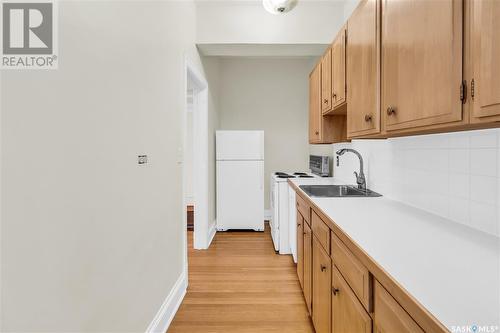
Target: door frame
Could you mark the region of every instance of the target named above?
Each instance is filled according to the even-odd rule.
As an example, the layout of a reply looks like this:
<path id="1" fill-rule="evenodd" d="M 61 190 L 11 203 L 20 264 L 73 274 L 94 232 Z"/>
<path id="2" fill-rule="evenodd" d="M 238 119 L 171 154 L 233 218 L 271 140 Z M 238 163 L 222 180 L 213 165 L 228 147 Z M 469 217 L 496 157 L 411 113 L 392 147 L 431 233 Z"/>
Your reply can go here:
<path id="1" fill-rule="evenodd" d="M 184 261 L 187 269 L 187 255 L 188 251 L 187 236 L 187 213 L 186 209 L 187 205 L 186 196 L 186 177 L 193 176 L 194 218 L 193 249 L 206 249 L 210 246 L 209 228 L 208 203 L 209 199 L 208 186 L 208 180 L 209 176 L 208 169 L 208 84 L 204 76 L 189 59 L 185 56 L 183 102 L 184 106 L 183 115 L 183 139 L 182 176 L 183 182 L 182 205 L 184 249 L 185 249 Z M 187 103 L 188 93 L 188 81 L 194 86 L 193 93 L 193 107 L 192 111 L 193 127 L 193 141 L 192 139 L 193 148 L 192 175 L 187 174 L 185 161 L 186 157 L 184 153 L 187 146 L 187 123 L 188 107 Z"/>

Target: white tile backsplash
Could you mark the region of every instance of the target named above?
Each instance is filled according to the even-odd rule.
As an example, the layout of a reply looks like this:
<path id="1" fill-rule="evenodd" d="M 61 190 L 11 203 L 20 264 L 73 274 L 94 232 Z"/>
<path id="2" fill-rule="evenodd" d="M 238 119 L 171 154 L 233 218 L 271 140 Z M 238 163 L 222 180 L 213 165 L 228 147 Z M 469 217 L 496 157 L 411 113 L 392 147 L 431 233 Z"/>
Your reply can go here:
<path id="1" fill-rule="evenodd" d="M 333 144 L 334 175 L 347 182 L 354 183 L 353 171 L 358 171 L 359 165 L 357 157 L 352 154 L 346 154 L 340 157 L 340 166 L 335 164 L 335 151 L 345 147 L 353 148 L 359 151 L 364 158 L 368 187 L 392 199 L 400 201 L 483 231 L 500 236 L 500 129 L 481 130 L 410 137 L 394 138 L 383 140 L 354 140 L 350 143 Z"/>

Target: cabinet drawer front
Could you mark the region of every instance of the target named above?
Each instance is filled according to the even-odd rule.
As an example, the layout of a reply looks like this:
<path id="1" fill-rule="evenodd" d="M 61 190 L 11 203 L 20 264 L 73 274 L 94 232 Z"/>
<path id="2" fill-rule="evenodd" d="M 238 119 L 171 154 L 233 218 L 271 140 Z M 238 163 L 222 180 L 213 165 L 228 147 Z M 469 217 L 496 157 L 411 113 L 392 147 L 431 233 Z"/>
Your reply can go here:
<path id="1" fill-rule="evenodd" d="M 374 298 L 375 314 L 374 318 L 375 324 L 375 332 L 387 332 L 410 333 L 423 333 L 423 331 L 416 323 L 391 295 L 376 280 L 375 285 Z"/>
<path id="2" fill-rule="evenodd" d="M 336 267 L 332 266 L 332 332 L 367 333 L 371 333 L 372 323 L 371 318 L 350 288 Z"/>
<path id="3" fill-rule="evenodd" d="M 332 233 L 332 256 L 335 264 L 338 268 L 340 272 L 361 302 L 368 311 L 370 310 L 370 278 L 368 270 L 352 253 L 338 237 Z"/>
<path id="4" fill-rule="evenodd" d="M 313 211 L 312 212 L 312 230 L 314 235 L 315 235 L 319 242 L 327 253 L 330 254 L 330 229 L 317 214 Z"/>
<path id="5" fill-rule="evenodd" d="M 310 226 L 310 207 L 308 204 L 300 195 L 296 195 L 296 203 L 297 209 L 300 213 L 307 224 L 308 223 Z"/>

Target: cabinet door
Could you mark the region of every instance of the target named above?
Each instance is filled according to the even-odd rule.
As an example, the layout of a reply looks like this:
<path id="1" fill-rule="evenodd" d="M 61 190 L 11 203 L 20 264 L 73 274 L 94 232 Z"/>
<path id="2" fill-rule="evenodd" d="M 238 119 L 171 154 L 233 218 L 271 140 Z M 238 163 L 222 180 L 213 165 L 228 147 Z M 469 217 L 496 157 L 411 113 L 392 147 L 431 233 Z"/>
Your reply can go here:
<path id="1" fill-rule="evenodd" d="M 331 96 L 332 88 L 332 52 L 329 48 L 323 57 L 321 63 L 321 100 L 322 106 L 321 108 L 323 113 L 330 111 L 332 106 L 332 100 Z"/>
<path id="2" fill-rule="evenodd" d="M 379 53 L 379 44 L 380 40 L 379 33 L 379 0 L 362 0 L 348 21 L 347 46 L 347 105 L 348 109 L 347 114 L 347 131 L 348 137 L 352 137 L 373 134 L 380 132 L 379 79 L 380 74 Z"/>
<path id="3" fill-rule="evenodd" d="M 322 247 L 318 240 L 313 235 L 313 263 L 312 268 L 313 276 L 312 289 L 313 287 L 312 300 L 312 318 L 316 333 L 330 333 L 331 295 L 331 261 L 329 257 Z"/>
<path id="4" fill-rule="evenodd" d="M 462 82 L 462 24 L 462 0 L 414 1 L 382 0 L 382 48 L 381 99 L 383 122 L 387 131 L 420 127 L 462 121 L 462 103 L 460 95 L 460 89 Z"/>
<path id="5" fill-rule="evenodd" d="M 334 42 L 332 48 L 332 101 L 333 109 L 343 104 L 346 100 L 345 96 L 346 86 L 346 74 L 345 65 L 346 67 L 345 59 L 346 53 L 345 46 L 346 32 L 345 28 L 343 28 Z"/>
<path id="6" fill-rule="evenodd" d="M 312 232 L 310 227 L 304 222 L 304 236 L 303 240 L 304 244 L 303 247 L 304 279 L 304 284 L 303 289 L 306 302 L 308 309 L 310 314 L 312 314 L 312 269 L 311 271 L 312 265 Z"/>
<path id="7" fill-rule="evenodd" d="M 500 75 L 500 1 L 496 0 L 475 0 L 469 2 L 471 10 L 469 18 L 470 24 L 472 31 L 472 47 L 470 51 L 472 66 L 471 96 L 472 100 L 472 107 L 471 122 L 490 121 L 500 121 L 500 83 L 499 79 Z"/>
<path id="8" fill-rule="evenodd" d="M 375 317 L 374 315 L 375 324 L 375 333 L 390 333 L 394 332 L 403 333 L 423 333 L 423 331 L 389 293 L 376 281 L 374 289 Z"/>
<path id="9" fill-rule="evenodd" d="M 321 116 L 322 118 L 320 101 L 321 95 L 320 88 L 321 90 L 321 66 L 322 65 L 318 64 L 311 73 L 309 79 L 309 143 L 319 143 L 321 140 L 320 132 L 321 128 Z"/>
<path id="10" fill-rule="evenodd" d="M 297 273 L 301 287 L 304 289 L 304 285 L 303 281 L 304 275 L 304 220 L 302 216 L 298 210 L 297 211 L 297 253 Z"/>
<path id="11" fill-rule="evenodd" d="M 338 270 L 333 265 L 332 288 L 332 333 L 370 333 L 372 326 L 371 318 L 365 310 Z"/>

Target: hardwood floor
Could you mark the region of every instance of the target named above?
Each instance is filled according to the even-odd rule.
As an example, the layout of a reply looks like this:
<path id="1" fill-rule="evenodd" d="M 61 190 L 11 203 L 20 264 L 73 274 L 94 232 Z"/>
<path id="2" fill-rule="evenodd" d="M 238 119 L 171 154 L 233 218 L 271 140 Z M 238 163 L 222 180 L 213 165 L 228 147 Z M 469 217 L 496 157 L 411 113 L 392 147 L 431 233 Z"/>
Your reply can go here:
<path id="1" fill-rule="evenodd" d="M 209 250 L 197 251 L 192 249 L 192 232 L 189 232 L 189 284 L 187 294 L 168 331 L 169 333 L 226 332 L 236 333 L 279 332 L 295 333 L 314 332 L 302 294 L 292 257 L 275 254 L 268 226 L 264 232 L 222 232 L 217 234 Z"/>

